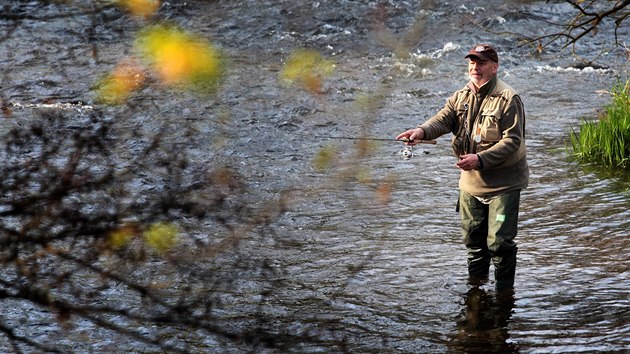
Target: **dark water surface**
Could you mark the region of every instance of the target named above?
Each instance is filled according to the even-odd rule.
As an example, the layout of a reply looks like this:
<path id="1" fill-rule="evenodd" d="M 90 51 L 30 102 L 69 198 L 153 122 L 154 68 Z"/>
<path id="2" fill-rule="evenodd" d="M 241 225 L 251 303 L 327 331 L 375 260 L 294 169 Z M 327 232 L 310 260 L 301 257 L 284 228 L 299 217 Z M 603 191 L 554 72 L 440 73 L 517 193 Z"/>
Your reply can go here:
<path id="1" fill-rule="evenodd" d="M 606 178 L 566 158 L 567 133 L 584 117 L 595 117 L 609 97 L 599 92 L 610 89 L 618 77 L 628 77 L 627 54 L 610 44 L 598 59 L 598 66 L 584 68 L 577 56 L 554 46 L 537 58 L 513 36 L 490 34 L 471 23 L 476 20 L 498 31 L 540 35 L 546 27 L 539 19 L 558 21 L 568 18 L 569 7 L 543 2 L 459 1 L 215 1 L 166 4 L 163 11 L 175 22 L 206 37 L 226 51 L 230 59 L 230 75 L 218 98 L 205 100 L 187 94 L 147 89 L 136 113 L 126 125 L 160 126 L 155 120 L 190 125 L 208 136 L 208 143 L 194 148 L 200 159 L 237 166 L 264 200 L 292 188 L 296 201 L 275 225 L 275 239 L 250 243 L 252 256 L 268 259 L 277 273 L 277 288 L 261 305 L 256 278 L 243 279 L 238 293 L 225 294 L 226 308 L 219 314 L 228 326 L 245 327 L 263 315 L 269 328 L 316 336 L 318 344 L 294 343 L 289 347 L 296 352 L 630 352 L 630 197 L 615 177 Z M 401 160 L 397 143 L 380 142 L 367 157 L 356 158 L 356 142 L 328 137 L 376 136 L 390 137 L 425 120 L 441 108 L 448 96 L 466 83 L 464 54 L 474 44 L 481 41 L 496 42 L 501 60 L 500 76 L 522 94 L 527 114 L 528 157 L 531 170 L 531 186 L 523 192 L 516 289 L 513 298 L 495 295 L 492 282 L 482 287 L 467 286 L 465 256 L 455 210 L 458 174 L 446 136 L 434 146 L 418 146 L 416 158 Z M 2 122 L 2 130 L 28 119 L 47 100 L 79 116 L 93 103 L 95 79 L 109 70 L 130 47 L 138 25 L 114 11 L 106 11 L 96 18 L 85 16 L 47 20 L 27 19 L 0 43 L 2 75 L 0 96 L 13 107 L 13 117 Z M 303 46 L 316 49 L 336 63 L 336 70 L 319 95 L 280 86 L 277 76 L 290 52 Z M 313 169 L 313 157 L 328 144 L 342 150 L 343 161 L 331 172 Z M 578 54 L 595 57 L 609 36 L 603 31 L 579 45 Z M 86 347 L 74 351 L 125 346 L 95 334 L 87 338 L 74 334 Z M 31 326 L 34 336 L 64 343 L 55 326 L 41 321 Z M 27 9 L 44 17 L 69 10 L 62 5 L 33 3 Z M 392 55 L 394 42 L 373 26 L 380 17 L 394 38 L 410 38 L 398 46 L 405 57 Z M 392 187 L 389 203 L 378 203 L 378 184 Z M 211 142 L 220 132 L 230 138 L 224 149 L 218 151 Z M 217 342 L 205 337 L 200 348 L 216 348 Z M 627 25 L 618 34 L 630 45 Z M 3 36 L 12 29 L 0 22 Z M 88 106 L 59 105 L 81 101 Z"/>

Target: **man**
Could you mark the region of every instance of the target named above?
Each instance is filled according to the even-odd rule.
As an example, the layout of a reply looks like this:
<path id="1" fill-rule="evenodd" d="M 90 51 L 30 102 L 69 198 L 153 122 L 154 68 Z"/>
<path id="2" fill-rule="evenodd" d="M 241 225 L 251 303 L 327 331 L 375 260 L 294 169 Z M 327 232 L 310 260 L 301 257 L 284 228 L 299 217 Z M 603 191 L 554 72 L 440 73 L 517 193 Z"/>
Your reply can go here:
<path id="1" fill-rule="evenodd" d="M 450 97 L 442 110 L 415 129 L 408 130 L 398 135 L 397 140 L 409 140 L 406 144 L 414 145 L 417 141 L 433 139 L 448 133 L 453 133 L 452 145 L 454 153 L 458 158 L 456 165 L 461 171 L 459 183 L 460 194 L 458 204 L 462 225 L 463 240 L 468 252 L 468 270 L 471 283 L 483 282 L 488 278 L 491 259 L 494 265 L 497 290 L 513 289 L 516 264 L 517 244 L 513 241 L 516 235 L 521 190 L 528 185 L 529 171 L 526 158 L 525 137 L 525 114 L 521 99 L 513 89 L 497 77 L 499 62 L 498 54 L 490 44 L 475 45 L 465 57 L 468 61 L 469 83 Z"/>

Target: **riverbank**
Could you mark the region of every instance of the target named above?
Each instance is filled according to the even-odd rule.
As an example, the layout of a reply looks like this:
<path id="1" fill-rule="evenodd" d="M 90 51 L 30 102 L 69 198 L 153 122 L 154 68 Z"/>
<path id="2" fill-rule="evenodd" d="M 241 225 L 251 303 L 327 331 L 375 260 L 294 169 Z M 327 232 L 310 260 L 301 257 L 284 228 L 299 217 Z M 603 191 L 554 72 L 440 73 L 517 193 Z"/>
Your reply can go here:
<path id="1" fill-rule="evenodd" d="M 572 131 L 571 140 L 575 158 L 583 162 L 594 162 L 599 163 L 608 168 L 625 170 L 630 173 L 630 81 L 620 82 L 609 91 L 611 101 L 604 108 L 598 120 L 585 120 L 579 127 L 579 131 Z M 626 181 L 630 185 L 630 180 Z"/>

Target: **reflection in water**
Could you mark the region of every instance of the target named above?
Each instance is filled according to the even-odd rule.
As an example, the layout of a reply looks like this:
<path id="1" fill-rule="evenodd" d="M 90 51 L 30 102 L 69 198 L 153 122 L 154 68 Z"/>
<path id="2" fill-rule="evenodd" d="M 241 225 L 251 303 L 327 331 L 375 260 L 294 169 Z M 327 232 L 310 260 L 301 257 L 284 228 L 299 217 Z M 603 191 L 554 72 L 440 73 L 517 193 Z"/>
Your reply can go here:
<path id="1" fill-rule="evenodd" d="M 462 352 L 505 353 L 511 353 L 518 352 L 518 348 L 513 344 L 509 342 L 509 321 L 515 305 L 514 291 L 490 292 L 479 286 L 473 285 L 463 296 L 464 309 L 456 321 L 456 329 L 450 346 L 453 351 Z"/>

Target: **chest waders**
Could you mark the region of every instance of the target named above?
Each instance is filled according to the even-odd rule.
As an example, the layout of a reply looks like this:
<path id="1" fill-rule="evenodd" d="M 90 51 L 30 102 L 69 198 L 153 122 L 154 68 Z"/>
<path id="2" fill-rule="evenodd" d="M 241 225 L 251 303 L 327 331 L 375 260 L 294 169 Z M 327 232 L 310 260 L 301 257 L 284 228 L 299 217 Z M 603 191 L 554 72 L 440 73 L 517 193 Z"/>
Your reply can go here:
<path id="1" fill-rule="evenodd" d="M 500 195 L 494 198 L 488 203 L 484 203 L 477 198 L 464 191 L 460 191 L 460 211 L 463 241 L 467 249 L 468 256 L 467 261 L 469 275 L 471 282 L 483 282 L 488 278 L 490 262 L 494 264 L 496 285 L 497 290 L 509 289 L 513 288 L 516 265 L 517 246 L 514 241 L 517 231 L 518 213 L 520 198 L 520 190 L 515 190 Z"/>

